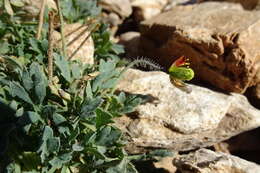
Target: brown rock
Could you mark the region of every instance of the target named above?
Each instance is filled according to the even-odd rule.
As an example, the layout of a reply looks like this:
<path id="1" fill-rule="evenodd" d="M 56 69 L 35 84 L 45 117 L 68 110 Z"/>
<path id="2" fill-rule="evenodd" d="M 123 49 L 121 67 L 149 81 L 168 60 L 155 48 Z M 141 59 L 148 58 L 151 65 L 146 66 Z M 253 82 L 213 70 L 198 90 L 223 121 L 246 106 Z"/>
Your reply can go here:
<path id="1" fill-rule="evenodd" d="M 254 80 L 256 73 L 259 68 L 256 64 L 260 62 L 260 13 L 256 11 L 252 12 L 243 10 L 240 5 L 228 3 L 219 3 L 209 2 L 187 6 L 177 6 L 170 11 L 159 15 L 150 20 L 143 22 L 141 26 L 141 31 L 140 50 L 142 54 L 152 58 L 158 56 L 158 61 L 166 66 L 170 66 L 174 60 L 183 55 L 189 57 L 197 77 L 227 91 L 243 93 L 249 86 L 255 85 L 260 81 Z"/>
<path id="2" fill-rule="evenodd" d="M 135 58 L 140 55 L 139 54 L 138 50 L 140 39 L 140 33 L 138 32 L 129 32 L 125 33 L 121 35 L 120 34 L 119 43 L 120 44 L 124 45 L 125 49 L 127 59 L 128 58 Z"/>
<path id="3" fill-rule="evenodd" d="M 239 3 L 246 9 L 250 10 L 254 9 L 258 9 L 260 6 L 260 1 L 258 0 L 199 0 L 199 2 L 215 1 L 226 2 L 235 3 Z"/>

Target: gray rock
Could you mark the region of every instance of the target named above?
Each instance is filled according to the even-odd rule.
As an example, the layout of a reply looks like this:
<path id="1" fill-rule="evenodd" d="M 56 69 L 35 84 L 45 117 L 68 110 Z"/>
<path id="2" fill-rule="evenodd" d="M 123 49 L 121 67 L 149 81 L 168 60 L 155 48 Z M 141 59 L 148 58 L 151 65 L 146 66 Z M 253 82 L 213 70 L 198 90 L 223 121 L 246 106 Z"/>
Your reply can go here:
<path id="1" fill-rule="evenodd" d="M 200 173 L 259 173 L 260 171 L 260 166 L 256 164 L 228 154 L 214 152 L 210 150 L 205 149 L 201 149 L 187 155 L 180 156 L 179 158 L 175 158 L 173 162 L 177 169 L 180 173 L 195 173 L 193 172 Z"/>
<path id="2" fill-rule="evenodd" d="M 228 95 L 212 91 L 208 89 L 193 85 L 188 86 L 192 88 L 192 92 L 188 94 L 177 88 L 172 85 L 167 74 L 162 72 L 144 72 L 137 70 L 130 70 L 123 76 L 125 76 L 118 86 L 118 90 L 122 90 L 130 93 L 141 94 L 149 97 L 148 102 L 138 106 L 134 115 L 124 116 L 116 120 L 117 124 L 128 136 L 130 141 L 127 150 L 132 153 L 145 151 L 146 148 L 165 148 L 180 151 L 184 151 L 202 147 L 210 146 L 218 142 L 222 141 L 240 133 L 260 126 L 260 111 L 251 106 L 243 95 L 235 94 Z"/>

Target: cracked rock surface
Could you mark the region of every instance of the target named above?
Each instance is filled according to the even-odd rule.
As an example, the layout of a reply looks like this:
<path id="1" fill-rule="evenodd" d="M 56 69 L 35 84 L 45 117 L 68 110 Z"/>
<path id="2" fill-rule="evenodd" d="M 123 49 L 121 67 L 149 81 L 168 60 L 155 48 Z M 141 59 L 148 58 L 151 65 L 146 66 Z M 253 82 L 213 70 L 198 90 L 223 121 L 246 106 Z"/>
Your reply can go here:
<path id="1" fill-rule="evenodd" d="M 177 170 L 181 173 L 259 173 L 260 171 L 260 166 L 256 164 L 228 154 L 226 154 L 219 152 L 214 152 L 210 150 L 205 149 L 201 149 L 186 155 L 179 156 L 181 157 L 173 159 L 173 163 L 177 168 Z"/>
<path id="2" fill-rule="evenodd" d="M 227 139 L 242 132 L 256 128 L 260 126 L 260 111 L 251 106 L 245 97 L 239 94 L 233 93 L 229 95 L 212 91 L 208 89 L 193 85 L 188 85 L 192 88 L 192 92 L 188 94 L 173 86 L 170 82 L 169 77 L 166 73 L 160 72 L 145 72 L 131 69 L 126 72 L 123 79 L 118 86 L 118 90 L 124 91 L 135 94 L 141 94 L 148 98 L 147 102 L 138 106 L 134 114 L 124 116 L 116 119 L 116 123 L 125 133 L 129 138 L 129 142 L 127 149 L 132 153 L 145 151 L 148 148 L 165 148 L 177 151 L 185 151 L 203 147 L 210 146 L 216 143 Z"/>

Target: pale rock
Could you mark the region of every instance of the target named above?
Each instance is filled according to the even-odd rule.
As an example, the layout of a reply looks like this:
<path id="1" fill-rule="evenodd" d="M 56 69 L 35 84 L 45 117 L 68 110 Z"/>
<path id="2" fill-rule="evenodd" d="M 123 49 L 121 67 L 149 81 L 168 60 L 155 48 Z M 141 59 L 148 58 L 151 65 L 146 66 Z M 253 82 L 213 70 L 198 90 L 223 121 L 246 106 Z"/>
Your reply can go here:
<path id="1" fill-rule="evenodd" d="M 154 162 L 154 167 L 158 169 L 159 167 L 159 169 L 163 169 L 165 173 L 167 170 L 167 173 L 175 173 L 176 171 L 176 167 L 172 164 L 173 158 L 174 157 L 166 157 L 164 158 L 163 158 L 159 161 L 158 162 Z"/>
<path id="2" fill-rule="evenodd" d="M 260 5 L 260 0 L 197 0 L 200 2 L 216 1 L 224 2 L 235 3 L 240 3 L 244 8 L 248 10 L 252 10 L 254 9 L 259 10 L 260 8 L 259 9 Z"/>
<path id="3" fill-rule="evenodd" d="M 205 149 L 201 149 L 187 155 L 183 155 L 179 157 L 174 159 L 173 164 L 177 167 L 177 171 L 180 173 L 195 173 L 193 172 L 200 173 L 259 173 L 260 171 L 260 165 L 244 160 L 238 157 L 223 153 L 219 152 L 214 152 L 210 150 Z"/>
<path id="4" fill-rule="evenodd" d="M 83 63 L 86 64 L 93 64 L 94 62 L 94 51 L 95 49 L 93 40 L 91 36 L 89 36 L 90 33 L 87 26 L 82 26 L 84 25 L 77 23 L 73 23 L 75 24 L 66 24 L 64 27 L 64 33 L 67 47 L 66 49 L 67 57 L 69 58 L 79 47 L 88 36 L 90 37 L 87 40 L 79 50 L 72 58 L 71 60 L 78 59 Z M 59 32 L 55 32 L 54 39 L 57 47 L 61 48 L 61 36 Z"/>
<path id="5" fill-rule="evenodd" d="M 212 91 L 208 89 L 193 85 L 189 85 L 193 91 L 189 94 L 177 88 L 172 85 L 167 74 L 162 72 L 145 72 L 130 69 L 125 73 L 123 79 L 118 86 L 118 90 L 130 93 L 143 95 L 149 98 L 147 102 L 138 106 L 134 114 L 126 116 L 116 119 L 117 124 L 125 133 L 129 138 L 129 143 L 126 148 L 130 153 L 143 152 L 147 149 L 152 148 L 164 148 L 171 149 L 175 151 L 185 151 L 202 147 L 210 146 L 240 133 L 260 126 L 260 111 L 251 106 L 243 95 L 235 94 L 228 95 Z"/>
<path id="6" fill-rule="evenodd" d="M 39 14 L 42 2 L 42 0 L 23 0 L 25 5 L 23 5 L 25 6 L 21 8 L 27 12 L 27 14 L 25 15 L 32 17 L 37 17 Z M 46 4 L 48 8 L 57 10 L 57 8 L 56 4 L 54 0 L 47 0 L 46 3 Z"/>
<path id="7" fill-rule="evenodd" d="M 144 20 L 149 19 L 159 14 L 164 8 L 167 5 L 168 1 L 169 0 L 131 0 L 131 4 L 134 9 L 134 12 L 135 20 L 140 21 Z"/>
<path id="8" fill-rule="evenodd" d="M 110 12 L 113 12 L 119 15 L 120 17 L 125 18 L 131 15 L 132 11 L 132 9 L 131 4 L 129 0 L 102 0 L 98 3 L 102 6 L 102 8 Z"/>
<path id="9" fill-rule="evenodd" d="M 191 66 L 195 71 L 197 78 L 204 80 L 219 88 L 232 92 L 244 93 L 248 87 L 253 86 L 260 82 L 255 76 L 260 67 L 257 65 L 260 61 L 260 11 L 245 11 L 239 4 L 214 2 L 206 2 L 201 4 L 182 6 L 176 6 L 170 11 L 161 14 L 149 20 L 145 21 L 141 24 L 140 53 L 142 55 L 155 59 L 166 67 L 170 66 L 174 60 L 183 55 L 187 56 L 191 61 Z"/>
<path id="10" fill-rule="evenodd" d="M 169 0 L 167 5 L 165 6 L 163 11 L 168 11 L 172 9 L 174 7 L 180 5 L 189 5 L 197 3 L 199 0 Z"/>

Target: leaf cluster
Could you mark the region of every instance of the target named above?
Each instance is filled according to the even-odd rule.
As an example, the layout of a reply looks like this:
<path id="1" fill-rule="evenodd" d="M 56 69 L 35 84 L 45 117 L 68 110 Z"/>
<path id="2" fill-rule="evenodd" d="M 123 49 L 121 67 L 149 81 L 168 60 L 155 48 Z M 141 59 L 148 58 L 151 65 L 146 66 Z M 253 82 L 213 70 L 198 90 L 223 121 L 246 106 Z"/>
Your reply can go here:
<path id="1" fill-rule="evenodd" d="M 93 35 L 95 42 L 95 65 L 84 65 L 79 61 L 68 61 L 55 49 L 54 56 L 53 79 L 48 78 L 47 67 L 47 56 L 48 42 L 45 29 L 41 40 L 35 39 L 36 24 L 18 22 L 15 17 L 3 12 L 0 18 L 0 109 L 1 113 L 0 120 L 0 170 L 10 173 L 29 172 L 40 172 L 44 173 L 59 172 L 66 173 L 73 172 L 75 168 L 80 172 L 91 172 L 95 173 L 104 172 L 110 173 L 119 172 L 137 172 L 130 160 L 150 159 L 150 156 L 143 155 L 137 156 L 129 156 L 124 150 L 125 141 L 121 130 L 114 126 L 114 118 L 134 111 L 135 107 L 144 101 L 139 95 L 128 94 L 121 92 L 115 95 L 113 91 L 122 73 L 122 69 L 118 67 L 120 63 L 118 55 L 123 52 L 123 48 L 111 42 L 107 27 L 103 24 Z M 62 0 L 65 19 L 72 22 L 79 21 L 90 15 L 96 15 L 98 8 L 95 1 Z M 72 9 L 73 14 L 69 14 Z"/>
<path id="2" fill-rule="evenodd" d="M 82 0 L 61 0 L 61 6 L 63 15 L 68 23 L 81 22 L 83 22 L 84 24 L 85 19 L 90 16 L 93 17 L 97 16 L 100 14 L 101 10 L 101 8 L 97 6 L 97 0 L 88 0 L 90 1 Z"/>
<path id="3" fill-rule="evenodd" d="M 8 170 L 17 169 L 23 171 L 37 171 L 44 172 L 51 170 L 66 170 L 70 167 L 76 167 L 82 170 L 89 172 L 95 171 L 100 172 L 110 172 L 115 169 L 128 169 L 135 170 L 123 148 L 122 132 L 117 128 L 112 125 L 114 117 L 117 117 L 124 113 L 128 113 L 133 111 L 135 106 L 141 103 L 142 99 L 136 96 L 127 96 L 124 92 L 118 95 L 111 95 L 109 91 L 113 88 L 120 72 L 116 67 L 116 61 L 107 61 L 101 60 L 99 67 L 99 75 L 92 80 L 88 79 L 89 75 L 96 68 L 89 66 L 84 66 L 79 62 L 71 62 L 67 61 L 59 54 L 55 52 L 55 75 L 53 83 L 47 80 L 46 67 L 38 62 L 32 62 L 26 63 L 20 58 L 5 56 L 0 67 L 0 81 L 1 87 L 0 94 L 1 104 L 5 106 L 11 113 L 2 114 L 0 122 L 2 147 L 0 149 L 2 154 L 8 155 L 12 162 L 8 166 Z"/>

